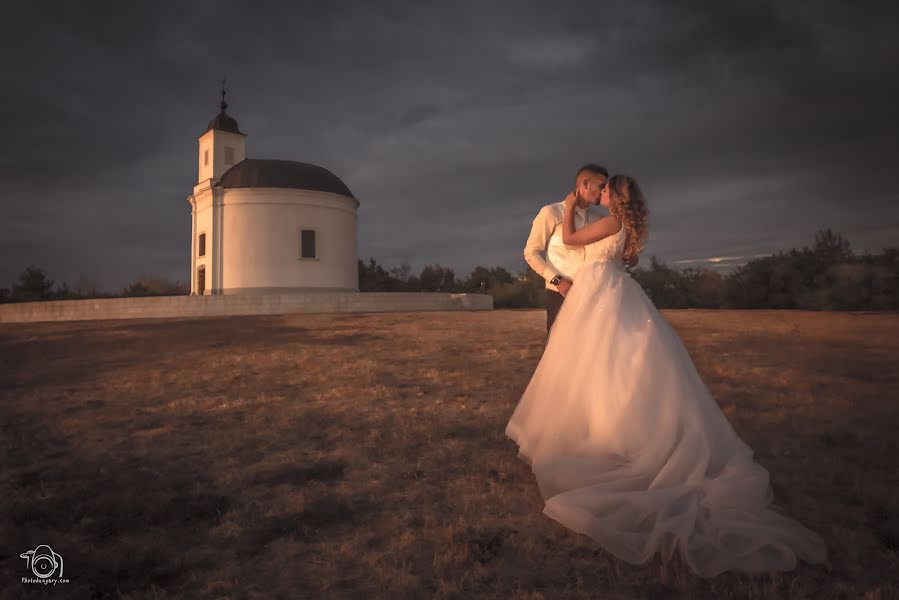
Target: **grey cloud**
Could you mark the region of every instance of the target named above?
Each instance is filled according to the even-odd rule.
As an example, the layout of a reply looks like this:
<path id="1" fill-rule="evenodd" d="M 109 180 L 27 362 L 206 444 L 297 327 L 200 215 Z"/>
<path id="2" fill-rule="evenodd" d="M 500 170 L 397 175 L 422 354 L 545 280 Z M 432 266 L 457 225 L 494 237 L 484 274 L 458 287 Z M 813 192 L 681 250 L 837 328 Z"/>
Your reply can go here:
<path id="1" fill-rule="evenodd" d="M 698 260 L 716 256 L 746 256 L 810 242 L 816 227 L 835 226 L 859 246 L 883 245 L 899 222 L 893 174 L 897 160 L 899 69 L 897 9 L 891 4 L 740 2 L 720 3 L 567 2 L 552 8 L 543 2 L 473 3 L 352 2 L 282 4 L 258 9 L 227 2 L 158 5 L 38 3 L 16 5 L 0 28 L 4 45 L 0 65 L 6 75 L 0 106 L 9 120 L 0 157 L 0 206 L 7 217 L 0 228 L 6 251 L 0 259 L 0 287 L 31 262 L 40 262 L 55 279 L 75 278 L 81 270 L 96 271 L 110 288 L 125 284 L 138 271 L 187 279 L 190 210 L 184 200 L 196 178 L 196 138 L 217 110 L 217 81 L 228 75 L 230 111 L 248 134 L 249 156 L 316 162 L 340 175 L 360 199 L 360 254 L 389 264 L 441 262 L 463 273 L 477 264 L 523 268 L 520 249 L 539 206 L 562 198 L 578 165 L 595 161 L 639 177 L 649 198 L 653 230 L 646 251 L 668 260 Z"/>

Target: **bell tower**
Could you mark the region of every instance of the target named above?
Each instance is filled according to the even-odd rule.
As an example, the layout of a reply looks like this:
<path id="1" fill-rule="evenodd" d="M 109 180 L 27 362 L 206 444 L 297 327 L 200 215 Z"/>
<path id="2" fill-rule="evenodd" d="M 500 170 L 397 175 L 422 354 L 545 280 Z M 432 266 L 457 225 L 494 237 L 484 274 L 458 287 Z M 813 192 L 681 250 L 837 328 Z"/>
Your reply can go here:
<path id="1" fill-rule="evenodd" d="M 228 105 L 225 100 L 226 91 L 224 78 L 222 84 L 220 111 L 208 124 L 206 131 L 198 139 L 198 184 L 206 182 L 212 184 L 220 178 L 223 173 L 246 158 L 246 135 L 239 130 L 236 120 L 225 112 Z"/>

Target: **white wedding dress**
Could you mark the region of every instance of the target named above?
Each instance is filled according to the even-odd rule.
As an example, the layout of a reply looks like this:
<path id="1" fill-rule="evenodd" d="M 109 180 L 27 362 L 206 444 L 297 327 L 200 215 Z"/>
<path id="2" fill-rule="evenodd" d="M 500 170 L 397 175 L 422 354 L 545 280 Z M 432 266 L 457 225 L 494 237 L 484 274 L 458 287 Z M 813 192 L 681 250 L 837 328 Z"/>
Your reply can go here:
<path id="1" fill-rule="evenodd" d="M 799 558 L 811 563 L 826 563 L 827 550 L 821 536 L 770 508 L 773 498 L 767 470 L 753 460 L 753 450 L 738 437 L 698 374 L 682 341 L 623 266 L 622 255 L 626 233 L 624 229 L 586 247 L 586 259 L 552 327 L 544 353 L 504 432 L 519 445 L 519 457 L 530 463 L 545 503 L 544 513 L 575 532 L 589 536 L 614 555 L 632 564 L 644 564 L 658 552 L 667 560 L 676 552 L 700 576 L 711 577 L 729 569 L 753 573 L 794 569 Z"/>

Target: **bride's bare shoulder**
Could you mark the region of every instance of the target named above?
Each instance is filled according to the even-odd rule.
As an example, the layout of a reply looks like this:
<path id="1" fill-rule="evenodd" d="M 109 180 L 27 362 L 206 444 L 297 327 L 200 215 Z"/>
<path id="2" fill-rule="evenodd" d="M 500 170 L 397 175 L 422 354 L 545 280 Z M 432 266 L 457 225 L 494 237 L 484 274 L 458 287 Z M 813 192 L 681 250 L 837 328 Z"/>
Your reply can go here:
<path id="1" fill-rule="evenodd" d="M 608 215 L 602 217 L 596 221 L 596 225 L 595 226 L 597 230 L 608 235 L 612 235 L 619 232 L 623 225 L 621 221 L 612 215 Z"/>

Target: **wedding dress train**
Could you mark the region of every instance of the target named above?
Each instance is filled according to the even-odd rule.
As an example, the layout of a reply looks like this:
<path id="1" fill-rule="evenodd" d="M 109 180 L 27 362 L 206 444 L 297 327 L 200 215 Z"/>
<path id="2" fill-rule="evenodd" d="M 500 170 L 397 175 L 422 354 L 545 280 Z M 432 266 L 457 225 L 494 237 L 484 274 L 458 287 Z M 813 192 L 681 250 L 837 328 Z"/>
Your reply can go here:
<path id="1" fill-rule="evenodd" d="M 519 457 L 530 463 L 545 503 L 544 513 L 570 529 L 588 535 L 614 555 L 633 564 L 644 564 L 658 552 L 668 560 L 676 551 L 699 576 L 710 577 L 731 569 L 751 573 L 794 569 L 798 558 L 810 563 L 825 563 L 827 551 L 821 536 L 770 508 L 773 498 L 767 470 L 753 460 L 753 450 L 738 437 L 700 377 L 681 339 L 622 265 L 622 254 L 626 233 L 623 227 L 618 233 L 585 247 L 587 257 L 554 323 L 542 357 L 504 432 L 519 445 Z"/>

